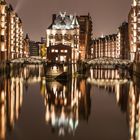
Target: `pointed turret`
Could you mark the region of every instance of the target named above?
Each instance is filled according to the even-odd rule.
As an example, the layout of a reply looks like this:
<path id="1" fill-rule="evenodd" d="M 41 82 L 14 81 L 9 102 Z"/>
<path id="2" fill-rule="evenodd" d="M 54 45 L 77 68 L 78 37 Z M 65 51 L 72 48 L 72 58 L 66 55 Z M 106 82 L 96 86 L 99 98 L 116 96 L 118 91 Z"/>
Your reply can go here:
<path id="1" fill-rule="evenodd" d="M 133 0 L 132 6 L 134 6 L 134 8 L 137 4 L 137 0 Z"/>
<path id="2" fill-rule="evenodd" d="M 28 33 L 26 33 L 25 39 L 28 40 L 30 40 Z"/>
<path id="3" fill-rule="evenodd" d="M 76 15 L 75 15 L 72 22 L 73 27 L 78 28 L 79 26 L 79 25 Z"/>
<path id="4" fill-rule="evenodd" d="M 9 3 L 8 8 L 10 11 L 14 11 L 12 5 L 10 4 Z"/>

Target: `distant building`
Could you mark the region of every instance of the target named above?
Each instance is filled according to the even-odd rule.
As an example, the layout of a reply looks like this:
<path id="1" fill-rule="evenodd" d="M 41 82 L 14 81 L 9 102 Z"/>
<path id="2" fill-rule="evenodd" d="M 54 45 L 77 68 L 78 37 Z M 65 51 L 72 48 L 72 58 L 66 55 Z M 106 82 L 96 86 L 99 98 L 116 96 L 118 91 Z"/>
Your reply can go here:
<path id="1" fill-rule="evenodd" d="M 93 40 L 92 43 L 90 50 L 91 52 L 91 56 L 89 57 L 94 58 L 109 57 L 115 58 L 119 58 L 120 54 L 120 52 L 117 47 L 117 34 L 111 34 L 113 35 L 108 35 L 104 37 L 99 37 L 101 38 L 95 39 Z"/>
<path id="2" fill-rule="evenodd" d="M 93 40 L 92 43 L 90 50 L 90 58 L 95 58 L 108 57 L 112 58 L 129 59 L 130 57 L 129 43 L 128 28 L 128 24 L 127 22 L 123 22 L 121 26 L 118 28 L 118 32 L 117 34 L 107 35 Z"/>
<path id="3" fill-rule="evenodd" d="M 91 36 L 92 38 L 92 20 L 90 14 L 86 15 L 82 15 L 77 17 L 78 19 L 78 20 L 80 27 L 80 59 L 83 60 L 90 57 L 90 46 L 92 41 Z"/>
<path id="4" fill-rule="evenodd" d="M 117 41 L 118 45 L 118 51 L 120 48 L 120 59 L 129 59 L 130 57 L 129 41 L 128 28 L 128 23 L 127 22 L 123 22 L 122 24 L 118 29 L 118 43 Z"/>
<path id="5" fill-rule="evenodd" d="M 46 32 L 47 34 L 47 50 L 51 45 L 51 47 L 57 45 L 62 44 L 68 46 L 70 46 L 72 51 L 71 52 L 71 62 L 77 62 L 75 61 L 79 60 L 79 41 L 80 29 L 77 17 L 75 16 L 77 15 L 67 15 L 66 12 L 62 13 L 60 12 L 58 15 L 54 14 L 53 16 L 52 23 L 49 27 Z M 65 58 L 61 58 L 61 60 L 65 60 Z M 48 58 L 48 53 L 47 56 Z M 60 60 L 59 58 L 58 60 Z M 57 59 L 56 60 L 57 62 Z"/>
<path id="6" fill-rule="evenodd" d="M 39 57 L 43 59 L 46 59 L 47 55 L 47 51 L 46 42 L 41 42 L 43 41 L 39 42 L 35 42 L 38 44 L 39 48 Z"/>
<path id="7" fill-rule="evenodd" d="M 46 44 L 46 40 L 47 42 L 46 38 L 47 37 L 41 37 L 41 43 Z"/>
<path id="8" fill-rule="evenodd" d="M 39 57 L 39 44 L 34 41 L 30 41 L 29 43 L 30 47 L 29 46 L 30 57 Z"/>

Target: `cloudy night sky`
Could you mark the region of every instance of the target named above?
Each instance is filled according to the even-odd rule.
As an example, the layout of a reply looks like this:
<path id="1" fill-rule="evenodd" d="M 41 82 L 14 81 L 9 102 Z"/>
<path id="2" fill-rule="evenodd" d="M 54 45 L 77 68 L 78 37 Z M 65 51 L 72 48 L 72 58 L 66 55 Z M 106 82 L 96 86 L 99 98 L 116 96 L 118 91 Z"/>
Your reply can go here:
<path id="1" fill-rule="evenodd" d="M 93 36 L 96 37 L 101 36 L 102 34 L 106 35 L 107 34 L 115 33 L 117 32 L 117 28 L 123 21 L 127 21 L 128 15 L 128 13 L 130 9 L 132 0 L 6 0 L 6 2 L 12 4 L 15 10 L 21 18 L 23 22 L 24 32 L 25 33 L 29 33 L 29 35 L 32 40 L 39 41 L 41 36 L 45 36 L 45 32 L 47 28 L 51 23 L 52 15 L 54 13 L 58 13 L 61 11 L 65 11 L 69 14 L 85 15 L 89 14 L 87 13 L 89 12 L 92 18 L 93 24 Z"/>

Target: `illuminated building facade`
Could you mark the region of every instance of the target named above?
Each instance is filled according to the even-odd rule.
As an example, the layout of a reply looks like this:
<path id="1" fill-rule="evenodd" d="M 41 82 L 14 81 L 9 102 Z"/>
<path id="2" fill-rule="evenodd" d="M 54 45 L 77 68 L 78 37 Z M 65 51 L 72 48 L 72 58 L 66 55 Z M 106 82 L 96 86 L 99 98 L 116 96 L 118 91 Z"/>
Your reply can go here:
<path id="1" fill-rule="evenodd" d="M 128 19 L 129 27 L 129 33 L 130 49 L 130 58 L 132 62 L 133 60 L 134 62 L 136 53 L 139 49 L 140 39 L 140 0 L 133 0 L 131 7 L 131 9 L 129 13 Z"/>
<path id="2" fill-rule="evenodd" d="M 47 49 L 51 46 L 56 46 L 54 45 L 62 44 L 68 46 L 70 46 L 72 51 L 71 52 L 71 62 L 77 62 L 75 61 L 79 60 L 79 43 L 80 27 L 76 15 L 66 15 L 66 12 L 62 13 L 60 11 L 60 14 L 56 15 L 55 13 L 53 16 L 52 24 L 50 26 L 47 30 L 46 32 L 47 34 Z M 63 58 L 63 55 L 58 57 L 62 57 L 60 58 L 62 59 L 58 58 L 57 57 L 55 61 L 61 60 L 62 61 L 67 61 L 65 60 L 67 59 Z M 48 54 L 47 55 L 48 57 Z"/>
<path id="3" fill-rule="evenodd" d="M 10 4 L 7 8 L 7 27 L 4 28 L 7 28 L 7 37 L 5 37 L 7 41 L 7 45 L 6 45 L 8 53 L 7 60 L 19 58 L 22 58 L 23 56 L 23 33 L 22 22 L 20 18 L 18 16 L 14 11 L 11 5 Z"/>
<path id="4" fill-rule="evenodd" d="M 83 60 L 90 57 L 90 47 L 92 39 L 91 40 L 92 34 L 92 20 L 90 14 L 86 15 L 82 15 L 77 17 L 78 19 L 78 20 L 80 27 L 80 60 Z"/>
<path id="5" fill-rule="evenodd" d="M 8 22 L 7 20 L 8 28 L 7 26 L 8 30 L 7 29 L 8 37 L 8 45 L 9 53 L 8 51 L 9 55 L 8 60 L 12 59 L 21 58 L 22 58 L 24 53 L 23 50 L 24 50 L 23 45 L 23 31 L 22 22 L 20 18 L 18 16 L 13 10 L 12 6 L 10 5 L 9 4 L 8 11 Z"/>
<path id="6" fill-rule="evenodd" d="M 118 47 L 117 50 L 119 51 L 118 54 L 120 51 L 120 57 L 118 58 L 123 59 L 130 59 L 130 53 L 129 46 L 129 42 L 128 27 L 128 23 L 127 22 L 123 22 L 122 24 L 118 29 L 117 47 Z"/>
<path id="7" fill-rule="evenodd" d="M 71 61 L 77 61 L 78 59 L 83 60 L 90 57 L 90 48 L 92 32 L 92 20 L 90 15 L 72 16 L 74 15 L 66 15 L 66 13 L 61 13 L 58 15 L 53 14 L 53 21 L 51 25 L 47 30 L 47 47 L 54 45 L 62 44 L 64 45 L 71 46 L 72 50 L 71 58 L 72 57 Z"/>
<path id="8" fill-rule="evenodd" d="M 8 60 L 19 58 L 20 58 L 24 57 L 24 53 L 23 38 L 23 31 L 22 22 L 20 18 L 18 16 L 14 11 L 11 5 L 9 5 L 4 1 L 6 0 L 1 0 L 0 3 L 0 15 L 1 13 L 0 20 L 0 27 L 1 25 L 0 32 L 0 47 L 1 45 L 0 54 L 0 61 L 2 62 L 6 62 Z"/>
<path id="9" fill-rule="evenodd" d="M 120 50 L 118 49 L 117 42 L 118 42 L 117 39 L 118 38 L 117 34 L 112 34 L 114 35 L 110 35 L 103 37 L 99 37 L 101 38 L 95 39 L 93 40 L 92 43 L 90 50 L 91 52 L 91 56 L 89 57 L 94 58 L 99 58 L 106 57 L 119 58 L 120 54 Z"/>
<path id="10" fill-rule="evenodd" d="M 3 0 L 1 0 L 0 3 L 0 14 L 1 12 L 0 21 L 1 26 L 0 31 L 0 37 L 1 35 L 0 40 L 0 47 L 1 45 L 0 53 L 1 61 L 5 61 L 7 58 L 7 54 L 6 41 L 7 37 L 6 39 L 6 25 L 5 27 L 7 13 L 6 4 L 7 3 Z"/>

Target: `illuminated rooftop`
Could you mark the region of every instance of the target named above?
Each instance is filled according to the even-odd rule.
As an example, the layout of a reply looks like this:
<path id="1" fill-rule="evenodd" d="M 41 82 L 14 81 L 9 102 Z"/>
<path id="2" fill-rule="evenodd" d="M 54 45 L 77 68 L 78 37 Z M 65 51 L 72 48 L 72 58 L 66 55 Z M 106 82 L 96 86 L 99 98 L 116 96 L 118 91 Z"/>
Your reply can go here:
<path id="1" fill-rule="evenodd" d="M 70 29 L 79 28 L 79 25 L 76 15 L 70 15 L 72 14 L 68 15 L 67 16 L 66 12 L 61 12 L 57 15 L 56 16 L 56 17 L 53 23 L 49 28 L 54 29 Z"/>

